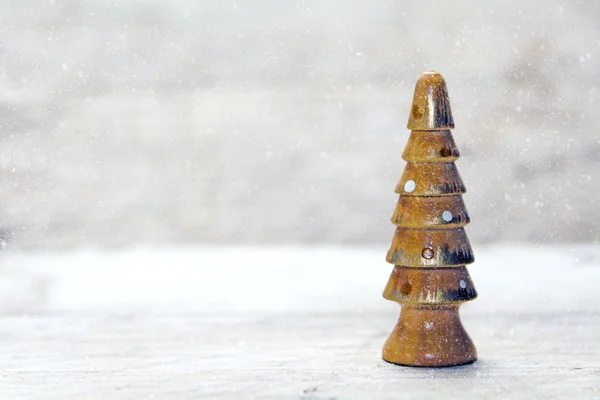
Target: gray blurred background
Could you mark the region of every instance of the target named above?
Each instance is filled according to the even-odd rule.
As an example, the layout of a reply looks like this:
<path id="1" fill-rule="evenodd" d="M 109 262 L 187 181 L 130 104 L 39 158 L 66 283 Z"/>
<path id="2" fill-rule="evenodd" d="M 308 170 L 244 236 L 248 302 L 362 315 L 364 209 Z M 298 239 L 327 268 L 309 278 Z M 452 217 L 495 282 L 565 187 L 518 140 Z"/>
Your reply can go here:
<path id="1" fill-rule="evenodd" d="M 600 2 L 525 1 L 259 1 L 133 0 L 111 1 L 3 1 L 0 6 L 0 237 L 8 244 L 22 249 L 59 249 L 76 247 L 222 243 L 253 244 L 330 243 L 388 245 L 394 229 L 389 220 L 398 196 L 392 192 L 405 164 L 400 157 L 409 133 L 405 128 L 415 81 L 422 70 L 440 70 L 448 84 L 456 125 L 454 135 L 463 157 L 457 163 L 469 192 L 464 196 L 473 221 L 466 231 L 474 242 L 591 242 L 599 239 L 600 169 Z"/>

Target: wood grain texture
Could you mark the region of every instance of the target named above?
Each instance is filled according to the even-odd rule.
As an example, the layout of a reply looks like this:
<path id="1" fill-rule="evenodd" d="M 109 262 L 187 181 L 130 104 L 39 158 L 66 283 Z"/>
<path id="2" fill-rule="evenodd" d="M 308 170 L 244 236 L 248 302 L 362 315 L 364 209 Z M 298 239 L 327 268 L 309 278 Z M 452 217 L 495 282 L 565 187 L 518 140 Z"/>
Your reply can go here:
<path id="1" fill-rule="evenodd" d="M 447 369 L 415 369 L 386 364 L 380 357 L 381 346 L 397 317 L 397 313 L 362 314 L 358 313 L 233 316 L 198 315 L 152 316 L 60 315 L 4 318 L 0 331 L 2 376 L 0 390 L 3 398 L 117 398 L 122 399 L 211 397 L 215 398 L 370 399 L 420 398 L 442 394 L 448 399 L 481 398 L 579 398 L 597 398 L 600 378 L 599 342 L 600 332 L 599 313 L 588 313 L 531 315 L 464 315 L 463 319 L 478 347 L 481 359 L 472 365 Z"/>
<path id="2" fill-rule="evenodd" d="M 461 307 L 462 321 L 476 344 L 480 358 L 475 364 L 447 369 L 416 369 L 391 365 L 381 360 L 381 347 L 398 317 L 398 307 L 380 297 L 390 270 L 382 258 L 385 249 L 245 249 L 235 248 L 164 251 L 135 251 L 38 256 L 5 257 L 0 266 L 0 276 L 14 291 L 0 285 L 0 302 L 4 304 L 0 319 L 0 398 L 5 399 L 148 399 L 152 398 L 279 399 L 418 399 L 422 398 L 475 399 L 596 399 L 600 397 L 600 295 L 595 288 L 600 275 L 598 247 L 570 248 L 478 247 L 478 261 L 472 269 L 481 299 Z M 231 263 L 231 251 L 246 255 L 251 262 L 240 267 Z M 296 260 L 288 264 L 279 262 L 282 257 Z M 244 275 L 249 268 L 259 279 Z"/>

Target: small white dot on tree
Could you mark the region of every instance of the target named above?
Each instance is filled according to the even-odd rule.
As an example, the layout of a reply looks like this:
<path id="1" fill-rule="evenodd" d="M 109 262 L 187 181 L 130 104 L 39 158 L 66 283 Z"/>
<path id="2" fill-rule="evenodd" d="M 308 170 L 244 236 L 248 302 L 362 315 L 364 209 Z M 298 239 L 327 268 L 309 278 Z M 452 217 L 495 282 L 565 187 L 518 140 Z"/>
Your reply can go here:
<path id="1" fill-rule="evenodd" d="M 405 183 L 404 187 L 404 191 L 410 193 L 414 191 L 416 187 L 416 184 L 414 180 L 409 180 Z"/>
<path id="2" fill-rule="evenodd" d="M 453 219 L 453 215 L 450 210 L 445 210 L 444 212 L 443 210 L 442 216 L 443 220 L 447 222 L 451 222 Z"/>
<path id="3" fill-rule="evenodd" d="M 461 288 L 465 289 L 467 286 L 466 282 L 464 280 L 460 280 L 460 282 L 459 283 Z"/>

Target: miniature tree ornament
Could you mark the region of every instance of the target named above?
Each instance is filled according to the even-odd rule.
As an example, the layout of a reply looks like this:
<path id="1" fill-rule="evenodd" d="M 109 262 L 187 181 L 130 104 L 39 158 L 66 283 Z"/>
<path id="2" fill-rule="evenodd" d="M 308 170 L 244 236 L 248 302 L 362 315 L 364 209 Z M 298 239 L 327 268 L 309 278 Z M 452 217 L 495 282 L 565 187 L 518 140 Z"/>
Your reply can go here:
<path id="1" fill-rule="evenodd" d="M 470 221 L 462 196 L 466 189 L 454 163 L 460 156 L 450 131 L 454 126 L 446 84 L 442 76 L 436 72 L 424 72 L 417 81 L 409 120 L 407 127 L 412 131 L 402 157 L 407 163 L 395 191 L 400 195 L 392 220 L 397 227 L 386 260 L 395 266 L 383 294 L 384 298 L 402 304 L 399 321 L 383 347 L 383 359 L 391 363 L 410 366 L 437 367 L 460 365 L 474 362 L 477 358 L 475 346 L 461 324 L 458 310 L 461 303 L 474 299 L 477 295 L 465 265 L 472 263 L 474 258 L 464 227 Z"/>

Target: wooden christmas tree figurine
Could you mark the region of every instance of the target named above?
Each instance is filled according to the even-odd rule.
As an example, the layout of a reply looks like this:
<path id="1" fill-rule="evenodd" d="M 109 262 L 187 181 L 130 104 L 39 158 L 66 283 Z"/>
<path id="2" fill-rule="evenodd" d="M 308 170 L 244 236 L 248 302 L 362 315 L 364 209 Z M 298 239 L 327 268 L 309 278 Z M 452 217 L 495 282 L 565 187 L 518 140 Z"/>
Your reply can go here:
<path id="1" fill-rule="evenodd" d="M 395 190 L 400 197 L 392 219 L 397 228 L 386 260 L 395 266 L 384 292 L 384 298 L 401 303 L 401 313 L 398 323 L 383 347 L 383 360 L 400 365 L 436 367 L 459 365 L 474 362 L 477 357 L 476 349 L 461 323 L 458 310 L 462 302 L 474 299 L 477 295 L 465 265 L 475 261 L 464 227 L 470 220 L 462 198 L 466 190 L 454 162 L 460 156 L 450 131 L 454 126 L 445 80 L 438 72 L 425 72 L 417 81 L 408 126 L 412 131 L 402 157 L 408 163 Z"/>

